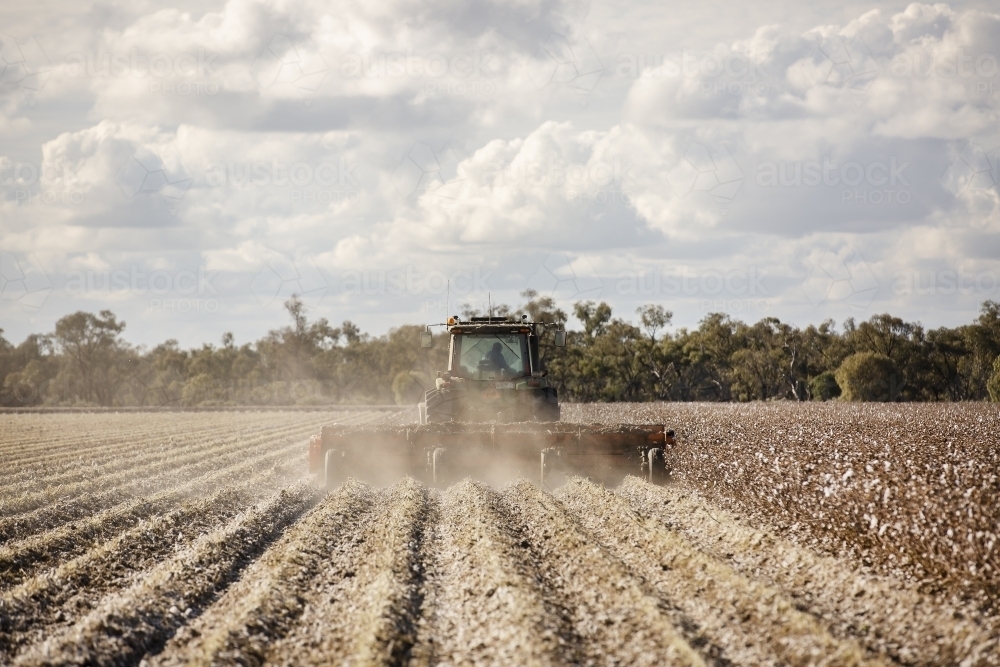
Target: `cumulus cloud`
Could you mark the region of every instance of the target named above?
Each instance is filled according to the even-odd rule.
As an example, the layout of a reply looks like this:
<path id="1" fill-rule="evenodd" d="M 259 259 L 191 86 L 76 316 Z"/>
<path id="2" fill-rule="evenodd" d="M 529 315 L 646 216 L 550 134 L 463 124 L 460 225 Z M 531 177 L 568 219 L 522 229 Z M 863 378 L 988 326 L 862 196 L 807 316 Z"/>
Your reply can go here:
<path id="1" fill-rule="evenodd" d="M 280 299 L 259 296 L 266 278 L 285 291 L 309 287 L 313 308 L 333 319 L 351 317 L 376 330 L 429 314 L 442 295 L 426 281 L 469 285 L 463 299 L 488 291 L 509 302 L 551 267 L 571 267 L 558 298 L 607 298 L 627 312 L 644 299 L 668 302 L 686 325 L 720 305 L 752 318 L 764 312 L 802 322 L 889 309 L 919 317 L 931 302 L 965 320 L 983 298 L 996 298 L 986 281 L 962 296 L 893 288 L 894 276 L 953 271 L 981 278 L 997 268 L 1000 245 L 999 14 L 955 4 L 911 4 L 901 11 L 859 10 L 848 16 L 818 5 L 811 25 L 714 23 L 693 7 L 690 34 L 680 42 L 656 41 L 656 20 L 637 6 L 620 5 L 614 26 L 585 3 L 411 2 L 324 4 L 232 0 L 206 13 L 138 7 L 111 9 L 100 27 L 69 13 L 57 34 L 31 36 L 47 63 L 45 86 L 26 87 L 7 76 L 0 88 L 0 221 L 4 252 L 42 255 L 56 287 L 40 314 L 55 318 L 74 302 L 58 286 L 71 271 L 208 271 L 219 307 L 252 329 L 280 313 Z M 212 339 L 219 315 L 193 313 L 184 325 Z M 390 272 L 424 287 L 387 292 Z M 130 305 L 117 294 L 115 304 L 143 319 L 141 298 Z M 610 29 L 632 24 L 635 34 Z"/>

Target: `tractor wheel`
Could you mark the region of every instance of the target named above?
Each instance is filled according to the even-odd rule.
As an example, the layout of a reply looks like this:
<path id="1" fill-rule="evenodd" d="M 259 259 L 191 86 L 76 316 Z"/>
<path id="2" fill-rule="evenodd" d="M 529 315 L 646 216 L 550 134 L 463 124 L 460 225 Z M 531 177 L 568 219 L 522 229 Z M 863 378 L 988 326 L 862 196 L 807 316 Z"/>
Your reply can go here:
<path id="1" fill-rule="evenodd" d="M 343 464 L 343 453 L 332 449 L 327 451 L 325 456 L 324 475 L 325 487 L 329 492 L 335 489 L 342 483 L 344 475 Z"/>
<path id="2" fill-rule="evenodd" d="M 544 389 L 543 398 L 534 403 L 533 418 L 534 421 L 543 422 L 560 422 L 561 412 L 557 397 L 557 389 L 549 387 Z"/>
<path id="3" fill-rule="evenodd" d="M 541 451 L 541 459 L 540 482 L 544 487 L 550 478 L 552 472 L 561 469 L 560 464 L 561 463 L 559 450 L 555 448 L 546 448 Z"/>
<path id="4" fill-rule="evenodd" d="M 432 458 L 432 465 L 433 483 L 437 486 L 446 484 L 448 480 L 447 467 L 446 469 L 447 459 L 447 450 L 443 448 L 438 448 L 433 451 Z"/>
<path id="5" fill-rule="evenodd" d="M 456 415 L 457 409 L 456 395 L 452 392 L 446 392 L 436 389 L 426 391 L 424 405 L 425 423 L 436 423 L 453 421 Z"/>
<path id="6" fill-rule="evenodd" d="M 666 475 L 666 471 L 664 455 L 664 450 L 659 448 L 653 448 L 648 451 L 648 481 L 653 484 L 660 485 L 664 483 Z"/>

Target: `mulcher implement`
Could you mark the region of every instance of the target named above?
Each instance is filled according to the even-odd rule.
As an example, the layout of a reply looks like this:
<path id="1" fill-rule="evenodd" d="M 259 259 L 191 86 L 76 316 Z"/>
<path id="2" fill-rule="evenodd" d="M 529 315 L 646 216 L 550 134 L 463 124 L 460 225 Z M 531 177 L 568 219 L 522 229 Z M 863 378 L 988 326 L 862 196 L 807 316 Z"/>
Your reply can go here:
<path id="1" fill-rule="evenodd" d="M 581 474 L 606 484 L 616 484 L 629 474 L 645 477 L 654 483 L 662 481 L 669 472 L 666 463 L 674 438 L 664 425 L 587 425 L 567 423 L 538 423 L 484 424 L 451 422 L 425 425 L 372 427 L 335 425 L 324 426 L 321 434 L 311 439 L 309 453 L 310 471 L 321 474 L 328 488 L 335 488 L 351 477 L 378 484 L 390 484 L 407 475 L 438 486 L 447 485 L 464 477 L 489 478 L 500 471 L 550 484 L 569 474 Z"/>

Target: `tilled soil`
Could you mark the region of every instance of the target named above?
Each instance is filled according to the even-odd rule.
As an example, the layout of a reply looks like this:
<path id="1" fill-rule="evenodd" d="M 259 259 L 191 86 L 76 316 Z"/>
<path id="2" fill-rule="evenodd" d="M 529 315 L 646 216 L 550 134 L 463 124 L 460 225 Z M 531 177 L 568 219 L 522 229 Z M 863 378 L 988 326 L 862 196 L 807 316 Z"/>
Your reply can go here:
<path id="1" fill-rule="evenodd" d="M 383 489 L 352 480 L 327 494 L 305 472 L 306 437 L 324 423 L 399 420 L 400 415 L 340 413 L 235 415 L 131 415 L 46 415 L 75 429 L 73 456 L 82 463 L 93 445 L 93 476 L 81 475 L 39 442 L 37 451 L 55 470 L 51 484 L 29 454 L 33 435 L 52 426 L 35 415 L 1 415 L 0 457 L 9 445 L 23 474 L 8 489 L 0 524 L 11 531 L 0 548 L 0 664 L 27 665 L 482 665 L 727 665 L 998 664 L 997 623 L 904 582 L 862 570 L 850 561 L 811 551 L 680 486 L 656 487 L 634 477 L 611 489 L 577 477 L 557 489 L 542 489 L 526 478 L 496 489 L 471 478 L 438 490 L 408 478 Z M 139 484 L 130 475 L 130 447 L 136 447 L 133 469 L 154 477 Z M 157 444 L 172 439 L 179 444 L 175 457 Z M 142 426 L 139 443 L 121 423 Z M 237 431 L 246 448 L 242 458 L 236 454 Z M 198 428 L 207 434 L 201 442 L 191 434 Z"/>

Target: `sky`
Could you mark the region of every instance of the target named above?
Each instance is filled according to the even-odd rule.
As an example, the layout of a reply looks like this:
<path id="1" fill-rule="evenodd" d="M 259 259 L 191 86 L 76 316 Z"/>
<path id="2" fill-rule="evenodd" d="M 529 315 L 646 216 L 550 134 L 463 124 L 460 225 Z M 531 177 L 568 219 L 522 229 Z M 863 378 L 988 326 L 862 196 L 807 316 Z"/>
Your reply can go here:
<path id="1" fill-rule="evenodd" d="M 1000 300 L 1000 10 L 987 1 L 934 4 L 831 2 L 501 2 L 452 0 L 364 2 L 40 2 L 0 5 L 0 327 L 9 341 L 53 330 L 56 320 L 70 312 L 110 310 L 127 322 L 126 339 L 150 346 L 173 337 L 186 347 L 216 342 L 228 330 L 243 344 L 287 322 L 282 302 L 298 293 L 314 319 L 351 320 L 373 335 L 403 324 L 433 324 L 467 307 L 522 303 L 525 289 L 553 298 L 568 313 L 578 301 L 608 301 L 617 316 L 635 321 L 638 306 L 656 302 L 674 313 L 673 328 L 693 327 L 711 311 L 748 321 L 772 316 L 799 326 L 889 312 L 932 328 L 972 322 L 985 299 Z"/>

